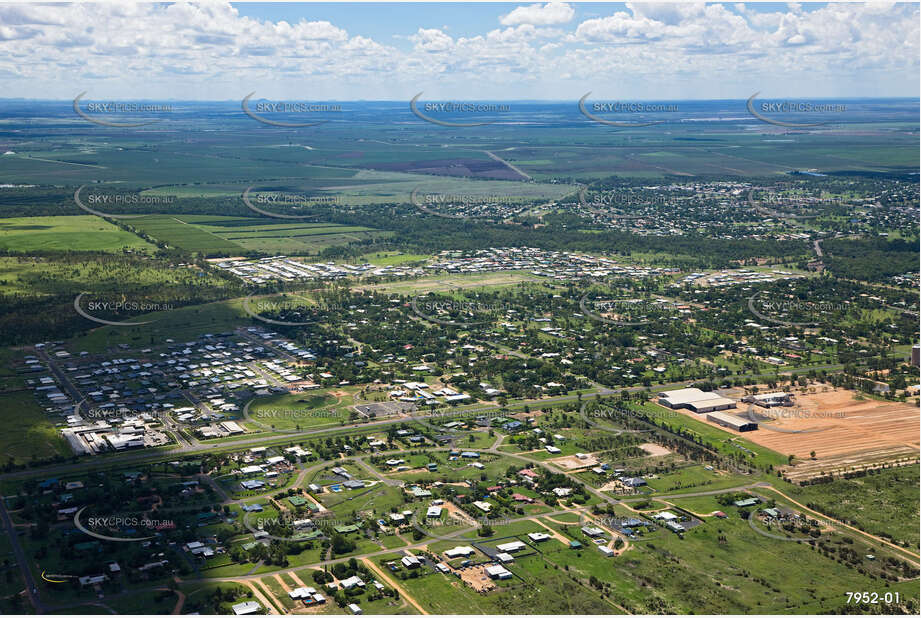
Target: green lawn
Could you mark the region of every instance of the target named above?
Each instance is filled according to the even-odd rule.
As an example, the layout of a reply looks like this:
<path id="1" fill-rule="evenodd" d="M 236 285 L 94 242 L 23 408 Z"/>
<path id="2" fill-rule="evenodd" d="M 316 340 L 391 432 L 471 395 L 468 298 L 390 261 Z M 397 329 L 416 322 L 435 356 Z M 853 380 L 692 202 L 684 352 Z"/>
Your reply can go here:
<path id="1" fill-rule="evenodd" d="M 751 482 L 750 479 L 733 475 L 720 474 L 714 470 L 706 470 L 703 465 L 691 465 L 680 468 L 673 472 L 660 474 L 655 478 L 647 478 L 648 485 L 659 493 L 671 492 L 680 493 L 685 489 L 693 488 L 714 489 L 743 485 Z"/>

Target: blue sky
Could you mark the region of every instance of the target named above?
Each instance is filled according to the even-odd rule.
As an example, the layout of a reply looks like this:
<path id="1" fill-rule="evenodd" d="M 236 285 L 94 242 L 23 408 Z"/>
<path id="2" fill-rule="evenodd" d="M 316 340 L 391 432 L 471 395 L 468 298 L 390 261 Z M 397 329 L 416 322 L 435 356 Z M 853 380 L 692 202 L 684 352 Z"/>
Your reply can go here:
<path id="1" fill-rule="evenodd" d="M 382 40 L 391 39 L 398 47 L 401 40 L 406 42 L 404 49 L 412 47 L 405 38 L 418 28 L 441 28 L 455 37 L 472 37 L 499 23 L 499 18 L 520 6 L 526 6 L 531 3 L 486 2 L 472 3 L 451 2 L 369 3 L 332 3 L 326 2 L 297 4 L 272 2 L 258 3 L 232 3 L 242 15 L 264 20 L 325 20 L 338 24 L 347 24 L 350 33 Z M 627 10 L 626 3 L 569 3 L 574 9 L 574 23 Z M 777 12 L 786 9 L 785 3 L 749 3 L 748 10 L 761 13 Z M 823 5 L 802 5 L 803 11 L 811 12 Z"/>
<path id="2" fill-rule="evenodd" d="M 598 97 L 625 99 L 707 99 L 746 98 L 757 90 L 770 97 L 816 97 L 919 96 L 919 4 L 889 3 L 751 3 L 408 3 L 208 3 L 0 4 L 0 86 L 7 97 L 71 99 L 84 90 L 89 98 L 236 100 L 255 90 L 260 97 L 314 100 L 406 100 L 424 89 L 427 98 L 575 100 L 590 90 Z"/>

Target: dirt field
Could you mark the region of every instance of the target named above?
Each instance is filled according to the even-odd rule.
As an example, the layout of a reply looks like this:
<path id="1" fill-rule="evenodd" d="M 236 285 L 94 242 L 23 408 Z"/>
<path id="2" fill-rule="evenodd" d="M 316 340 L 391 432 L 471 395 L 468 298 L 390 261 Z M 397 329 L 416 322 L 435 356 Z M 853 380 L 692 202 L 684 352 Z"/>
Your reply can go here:
<path id="1" fill-rule="evenodd" d="M 599 463 L 596 457 L 589 453 L 587 459 L 580 459 L 574 455 L 548 459 L 547 461 L 552 463 L 565 470 L 573 470 L 588 467 L 597 466 Z"/>
<path id="2" fill-rule="evenodd" d="M 853 391 L 842 390 L 824 393 L 795 395 L 795 408 L 781 408 L 762 412 L 767 415 L 777 416 L 776 420 L 763 423 L 756 432 L 749 433 L 746 438 L 785 454 L 791 454 L 805 459 L 813 449 L 819 458 L 829 457 L 870 450 L 906 447 L 917 453 L 919 448 L 919 425 L 921 418 L 918 408 L 910 404 L 877 401 L 872 399 L 856 400 Z M 786 433 L 771 431 L 768 426 L 789 430 L 807 430 L 809 433 Z"/>
<path id="3" fill-rule="evenodd" d="M 640 493 L 638 489 L 629 487 L 623 484 L 620 480 L 614 479 L 602 485 L 599 489 L 600 491 L 611 492 L 617 495 L 637 495 Z"/>
<path id="4" fill-rule="evenodd" d="M 515 285 L 524 281 L 542 281 L 541 279 L 518 271 L 498 271 L 487 273 L 479 273 L 471 275 L 463 274 L 456 274 L 427 277 L 405 281 L 358 285 L 351 289 L 358 290 L 372 290 L 384 293 L 410 293 L 423 294 L 431 291 L 444 292 L 448 289 L 456 290 L 483 287 Z"/>
<path id="5" fill-rule="evenodd" d="M 794 455 L 799 461 L 784 470 L 786 476 L 792 480 L 800 480 L 817 476 L 826 472 L 842 472 L 848 469 L 874 467 L 884 462 L 905 462 L 917 459 L 919 454 L 919 427 L 921 423 L 920 409 L 908 403 L 888 402 L 870 399 L 856 400 L 855 391 L 838 389 L 814 394 L 794 393 L 795 406 L 791 408 L 752 408 L 759 417 L 772 417 L 759 423 L 759 430 L 742 434 L 748 440 L 786 455 Z M 737 416 L 747 417 L 748 405 L 740 403 L 738 409 L 726 411 Z M 814 461 L 810 455 L 813 450 L 817 454 Z M 694 415 L 705 421 L 705 415 Z"/>
<path id="6" fill-rule="evenodd" d="M 451 518 L 470 525 L 476 526 L 478 523 L 475 519 L 455 505 L 454 503 L 447 501 L 441 506 L 451 517 Z"/>
<path id="7" fill-rule="evenodd" d="M 481 565 L 475 567 L 467 568 L 457 571 L 463 581 L 469 585 L 478 592 L 488 591 L 494 589 L 495 585 L 492 579 L 486 574 L 485 570 L 487 565 Z"/>
<path id="8" fill-rule="evenodd" d="M 647 452 L 649 456 L 662 456 L 670 454 L 672 452 L 670 450 L 664 447 L 654 443 L 646 443 L 638 445 L 640 446 L 638 447 Z"/>
<path id="9" fill-rule="evenodd" d="M 797 462 L 794 466 L 782 468 L 785 477 L 792 482 L 807 480 L 820 476 L 828 475 L 837 476 L 849 471 L 881 468 L 887 466 L 897 466 L 913 464 L 919 462 L 919 453 L 917 449 L 901 446 L 873 449 L 826 457 L 818 457 L 814 460 L 809 459 Z"/>

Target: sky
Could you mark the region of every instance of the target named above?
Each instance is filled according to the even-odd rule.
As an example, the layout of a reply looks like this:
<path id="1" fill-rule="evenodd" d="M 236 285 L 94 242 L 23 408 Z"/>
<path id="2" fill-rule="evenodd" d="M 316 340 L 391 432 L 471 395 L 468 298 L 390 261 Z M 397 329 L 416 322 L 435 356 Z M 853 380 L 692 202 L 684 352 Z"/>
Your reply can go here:
<path id="1" fill-rule="evenodd" d="M 591 90 L 592 96 L 633 100 L 744 99 L 756 92 L 771 98 L 919 97 L 919 5 L 915 3 L 606 3 L 233 3 L 208 1 L 196 3 L 160 3 L 0 4 L 0 97 L 70 100 L 85 90 L 87 99 L 238 100 L 254 91 L 262 98 L 294 100 L 407 100 L 424 90 L 426 100 L 576 100 Z"/>

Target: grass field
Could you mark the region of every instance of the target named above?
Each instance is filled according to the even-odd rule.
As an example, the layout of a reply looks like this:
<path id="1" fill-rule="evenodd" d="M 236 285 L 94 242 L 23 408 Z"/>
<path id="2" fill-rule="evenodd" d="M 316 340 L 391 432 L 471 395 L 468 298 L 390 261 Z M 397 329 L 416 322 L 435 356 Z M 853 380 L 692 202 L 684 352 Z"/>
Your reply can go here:
<path id="1" fill-rule="evenodd" d="M 404 580 L 401 584 L 413 597 L 432 613 L 441 614 L 454 614 L 458 613 L 473 614 L 495 614 L 500 612 L 494 601 L 494 597 L 479 594 L 456 578 L 443 576 L 438 574 L 433 574 L 422 577 Z"/>
<path id="2" fill-rule="evenodd" d="M 447 294 L 463 289 L 470 290 L 492 287 L 516 285 L 523 282 L 534 281 L 534 277 L 523 272 L 507 271 L 487 272 L 489 273 L 458 274 L 454 273 L 420 278 L 409 280 L 366 285 L 358 284 L 352 289 L 361 290 L 374 290 L 382 293 L 422 295 L 431 292 Z"/>
<path id="3" fill-rule="evenodd" d="M 30 391 L 17 391 L 0 394 L 0 416 L 4 429 L 0 434 L 0 450 L 4 460 L 11 459 L 17 463 L 26 463 L 31 461 L 45 459 L 56 455 L 68 456 L 72 453 L 66 442 L 43 412 Z"/>
<path id="4" fill-rule="evenodd" d="M 545 555 L 547 560 L 564 568 L 611 582 L 611 598 L 634 613 L 735 613 L 739 614 L 834 613 L 846 605 L 846 591 L 869 588 L 877 591 L 899 590 L 904 598 L 918 599 L 917 582 L 893 584 L 871 579 L 857 570 L 804 544 L 775 541 L 754 532 L 732 507 L 720 507 L 731 515 L 725 520 L 708 519 L 680 537 L 663 529 L 658 530 L 647 540 L 633 544 L 626 553 L 615 559 L 605 558 L 593 547 L 587 546 L 579 553 L 550 546 Z M 829 540 L 830 547 L 851 547 L 861 555 L 870 551 L 860 543 L 842 543 L 841 537 L 831 536 Z M 705 504 L 680 501 L 681 505 L 707 510 Z M 862 569 L 869 563 L 864 557 Z"/>
<path id="5" fill-rule="evenodd" d="M 189 581 L 180 585 L 179 589 L 186 593 L 186 601 L 182 610 L 187 613 L 216 614 L 232 614 L 231 605 L 246 600 L 254 600 L 251 590 L 242 584 L 227 582 L 211 582 Z M 215 597 L 215 591 L 223 592 L 222 598 L 218 601 Z M 223 600 L 229 597 L 232 600 Z"/>
<path id="6" fill-rule="evenodd" d="M 383 234 L 366 227 L 319 223 L 280 222 L 266 218 L 246 218 L 211 215 L 153 215 L 130 221 L 132 226 L 161 241 L 178 248 L 207 255 L 255 252 L 270 254 L 314 254 L 326 247 L 380 236 Z"/>
<path id="7" fill-rule="evenodd" d="M 57 250 L 62 251 L 97 251 L 112 252 L 128 249 L 139 251 L 153 251 L 155 247 L 142 239 L 98 217 L 90 215 L 81 216 L 57 216 L 12 218 L 0 219 L 0 250 L 20 252 Z"/>
<path id="8" fill-rule="evenodd" d="M 703 465 L 693 465 L 678 469 L 674 472 L 660 475 L 654 479 L 648 479 L 648 485 L 659 493 L 672 492 L 682 493 L 680 490 L 691 488 L 699 488 L 714 489 L 742 485 L 748 482 L 745 478 L 733 475 L 720 474 L 715 471 L 707 471 Z"/>
<path id="9" fill-rule="evenodd" d="M 216 302 L 150 314 L 146 319 L 153 322 L 141 326 L 123 327 L 103 326 L 95 328 L 85 335 L 76 337 L 66 342 L 65 348 L 73 352 L 87 351 L 97 353 L 119 344 L 127 344 L 135 347 L 139 346 L 163 344 L 168 337 L 183 340 L 193 339 L 202 333 L 231 330 L 245 322 L 246 315 L 243 311 L 240 300 Z"/>
<path id="10" fill-rule="evenodd" d="M 389 251 L 385 252 L 373 252 L 362 255 L 360 259 L 381 266 L 392 266 L 424 261 L 430 257 L 429 255 L 412 254 L 408 254 L 396 251 Z"/>
<path id="11" fill-rule="evenodd" d="M 589 588 L 586 583 L 573 581 L 571 573 L 567 573 L 544 562 L 538 555 L 519 559 L 507 566 L 517 577 L 498 584 L 498 590 L 483 594 L 478 593 L 455 577 L 436 574 L 404 580 L 402 585 L 425 607 L 433 613 L 454 614 L 490 613 L 495 614 L 619 614 L 623 612 L 601 598 L 598 592 Z"/>
<path id="12" fill-rule="evenodd" d="M 170 614 L 178 602 L 178 597 L 175 592 L 167 590 L 145 590 L 122 596 L 106 603 L 121 614 Z M 80 608 L 81 614 L 84 608 Z"/>
<path id="13" fill-rule="evenodd" d="M 850 479 L 837 479 L 833 482 L 802 487 L 787 484 L 783 485 L 783 491 L 800 502 L 855 526 L 872 534 L 892 539 L 895 543 L 904 544 L 917 550 L 919 546 L 918 523 L 919 513 L 919 465 L 876 471 L 865 477 Z"/>
<path id="14" fill-rule="evenodd" d="M 349 412 L 346 405 L 340 405 L 337 397 L 327 392 L 312 391 L 300 394 L 284 394 L 261 399 L 251 404 L 248 410 L 248 417 L 256 430 L 269 428 L 281 430 L 310 429 L 337 426 L 348 420 Z M 351 404 L 351 397 L 343 401 Z"/>

